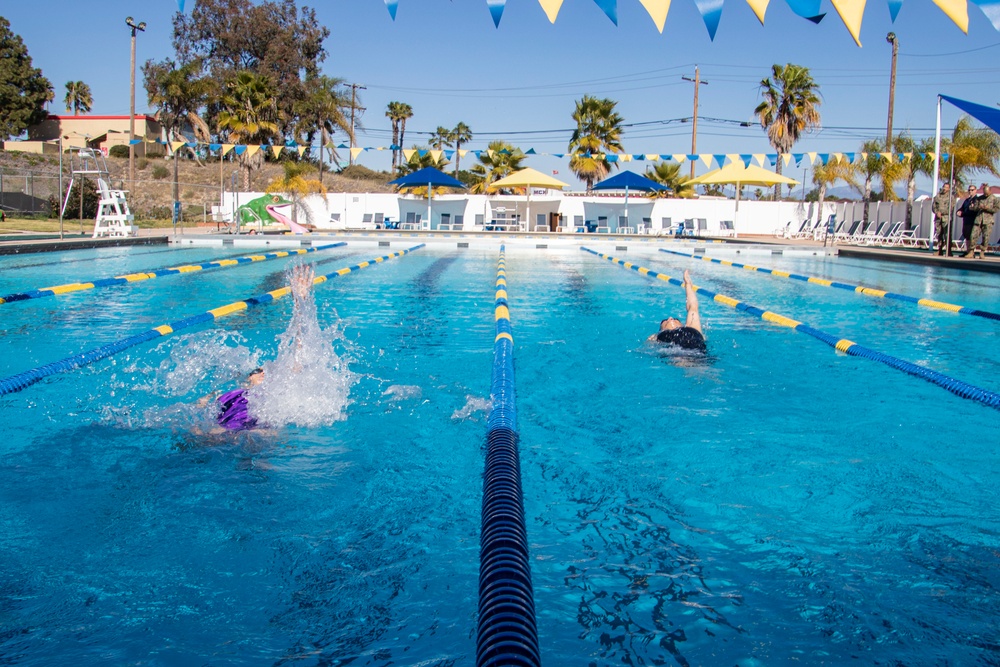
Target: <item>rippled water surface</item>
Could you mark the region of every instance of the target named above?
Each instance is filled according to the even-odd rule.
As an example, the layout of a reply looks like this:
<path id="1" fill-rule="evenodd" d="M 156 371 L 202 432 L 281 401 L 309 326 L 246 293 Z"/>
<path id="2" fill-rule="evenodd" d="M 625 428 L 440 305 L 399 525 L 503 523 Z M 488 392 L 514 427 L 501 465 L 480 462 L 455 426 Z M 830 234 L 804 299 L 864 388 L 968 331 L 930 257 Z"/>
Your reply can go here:
<path id="1" fill-rule="evenodd" d="M 301 359 L 325 372 L 296 375 L 295 362 L 279 363 L 293 317 L 290 297 L 127 350 L 108 360 L 53 377 L 0 400 L 0 664 L 275 665 L 464 665 L 474 663 L 481 478 L 492 359 L 495 250 L 427 248 L 316 286 L 314 318 Z M 707 301 L 701 307 L 710 353 L 703 359 L 668 356 L 644 343 L 662 317 L 683 312 L 683 292 L 580 251 L 507 250 L 507 277 L 515 347 L 523 484 L 542 655 L 549 665 L 1000 664 L 1000 413 L 883 365 L 839 353 L 814 339 Z M 4 377 L 287 284 L 286 267 L 306 260 L 322 275 L 387 252 L 371 245 L 0 306 L 0 375 Z M 1000 392 L 996 323 L 643 250 L 618 255 L 674 277 L 691 268 L 696 284 L 985 388 Z M 848 260 L 773 257 L 758 264 L 1000 312 L 1000 279 L 982 274 Z M 227 256 L 218 247 L 150 254 L 148 250 L 101 250 L 0 259 L 0 294 Z M 210 398 L 239 384 L 259 364 L 281 377 L 264 396 L 273 425 L 245 433 L 216 433 Z"/>

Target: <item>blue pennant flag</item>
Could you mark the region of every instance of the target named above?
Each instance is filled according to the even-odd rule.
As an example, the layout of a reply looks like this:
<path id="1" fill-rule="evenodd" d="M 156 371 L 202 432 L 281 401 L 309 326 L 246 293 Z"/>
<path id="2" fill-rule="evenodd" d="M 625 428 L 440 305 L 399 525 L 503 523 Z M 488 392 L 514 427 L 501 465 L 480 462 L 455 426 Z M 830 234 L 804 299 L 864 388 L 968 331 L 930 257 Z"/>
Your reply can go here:
<path id="1" fill-rule="evenodd" d="M 689 161 L 697 161 L 700 157 L 699 155 L 695 154 L 689 154 L 686 156 Z"/>
<path id="2" fill-rule="evenodd" d="M 178 10 L 181 14 L 182 13 L 184 12 L 185 4 L 185 0 L 178 0 Z"/>
<path id="3" fill-rule="evenodd" d="M 726 156 L 723 154 L 713 154 L 713 159 L 717 164 L 719 168 L 723 167 L 725 163 Z"/>
<path id="4" fill-rule="evenodd" d="M 829 162 L 829 153 L 818 153 L 817 158 L 820 164 L 825 165 Z"/>
<path id="5" fill-rule="evenodd" d="M 740 154 L 739 157 L 741 161 L 744 165 L 744 167 L 749 167 L 752 160 L 752 154 Z"/>
<path id="6" fill-rule="evenodd" d="M 619 159 L 619 156 L 614 154 L 607 154 L 605 157 L 607 162 L 612 163 L 617 163 Z"/>
<path id="7" fill-rule="evenodd" d="M 450 160 L 454 157 L 455 151 L 453 150 L 445 150 L 443 153 L 444 157 L 448 160 Z"/>
<path id="8" fill-rule="evenodd" d="M 235 154 L 239 156 L 243 155 L 246 151 L 248 146 L 244 145 L 235 145 L 234 150 Z"/>
<path id="9" fill-rule="evenodd" d="M 132 145 L 140 144 L 144 141 L 141 139 L 133 139 L 129 141 L 129 144 Z"/>
<path id="10" fill-rule="evenodd" d="M 672 161 L 673 159 L 673 155 L 665 154 L 660 154 L 659 156 L 660 160 L 667 161 Z"/>
<path id="11" fill-rule="evenodd" d="M 970 0 L 980 8 L 990 21 L 996 30 L 1000 30 L 1000 0 Z"/>
<path id="12" fill-rule="evenodd" d="M 895 22 L 902 5 L 903 0 L 888 0 L 888 5 L 890 13 L 891 22 Z"/>
<path id="13" fill-rule="evenodd" d="M 820 12 L 820 6 L 821 0 L 785 0 L 795 14 L 812 22 L 818 24 L 824 18 L 825 14 Z"/>
<path id="14" fill-rule="evenodd" d="M 855 162 L 856 158 L 856 153 L 852 152 L 850 153 L 844 153 L 844 155 L 848 162 L 853 164 Z"/>
<path id="15" fill-rule="evenodd" d="M 396 151 L 401 150 L 401 146 L 400 146 L 396 144 L 391 144 L 389 148 L 391 149 L 389 150 Z"/>
<path id="16" fill-rule="evenodd" d="M 398 3 L 398 0 L 385 0 L 385 3 L 388 10 L 393 21 L 396 19 L 396 15 Z"/>
<path id="17" fill-rule="evenodd" d="M 778 154 L 768 154 L 765 156 L 768 161 L 772 167 L 777 165 Z"/>
<path id="18" fill-rule="evenodd" d="M 556 157 L 561 158 L 565 157 L 565 154 L 552 154 Z"/>
<path id="19" fill-rule="evenodd" d="M 535 150 L 533 148 L 529 148 L 526 152 L 525 155 L 535 155 L 537 154 Z"/>
<path id="20" fill-rule="evenodd" d="M 633 161 L 644 161 L 647 159 L 646 158 L 645 154 L 633 154 L 632 157 Z"/>
<path id="21" fill-rule="evenodd" d="M 792 154 L 793 158 L 795 161 L 796 167 L 797 167 L 801 166 L 801 162 L 803 158 L 804 154 L 800 153 L 796 154 Z"/>
<path id="22" fill-rule="evenodd" d="M 216 150 L 220 150 L 223 146 L 220 144 L 209 144 L 209 149 L 214 151 Z"/>
<path id="23" fill-rule="evenodd" d="M 424 150 L 418 150 L 418 156 L 420 157 L 424 157 L 428 155 L 428 150 Z"/>
<path id="24" fill-rule="evenodd" d="M 498 28 L 504 9 L 506 0 L 487 0 L 488 7 L 496 28 Z"/>
<path id="25" fill-rule="evenodd" d="M 497 151 L 497 152 L 504 155 L 510 155 L 512 154 L 510 150 L 506 148 L 504 148 Z"/>
<path id="26" fill-rule="evenodd" d="M 596 4 L 601 8 L 608 17 L 616 26 L 618 25 L 617 10 L 617 0 L 595 0 Z"/>
<path id="27" fill-rule="evenodd" d="M 710 39 L 714 41 L 720 20 L 723 7 L 723 0 L 695 0 L 696 5 L 704 21 L 710 35 Z"/>
<path id="28" fill-rule="evenodd" d="M 479 150 L 474 150 L 470 152 L 478 159 L 481 155 L 483 151 Z"/>

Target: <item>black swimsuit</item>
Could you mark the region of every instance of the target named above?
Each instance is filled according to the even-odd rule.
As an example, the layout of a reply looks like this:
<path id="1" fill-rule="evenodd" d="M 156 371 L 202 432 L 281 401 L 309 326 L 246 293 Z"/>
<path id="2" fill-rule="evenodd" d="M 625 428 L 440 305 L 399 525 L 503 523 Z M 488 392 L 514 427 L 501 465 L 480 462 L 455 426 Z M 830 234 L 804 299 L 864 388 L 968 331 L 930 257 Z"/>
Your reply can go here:
<path id="1" fill-rule="evenodd" d="M 703 352 L 707 352 L 707 348 L 704 336 L 697 330 L 687 326 L 674 329 L 664 330 L 659 331 L 656 336 L 658 342 L 674 345 L 681 348 Z"/>

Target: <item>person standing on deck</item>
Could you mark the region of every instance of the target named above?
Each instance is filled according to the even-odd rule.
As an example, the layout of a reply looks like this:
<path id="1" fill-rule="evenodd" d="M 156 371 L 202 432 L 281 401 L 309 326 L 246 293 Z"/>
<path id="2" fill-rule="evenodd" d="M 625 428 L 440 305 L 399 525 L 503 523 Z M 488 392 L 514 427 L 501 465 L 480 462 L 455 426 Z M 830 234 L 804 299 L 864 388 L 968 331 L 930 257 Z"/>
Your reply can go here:
<path id="1" fill-rule="evenodd" d="M 948 243 L 948 234 L 952 221 L 951 183 L 945 182 L 942 186 L 938 195 L 934 197 L 932 208 L 932 213 L 934 214 L 935 244 L 938 256 L 946 254 Z"/>
<path id="2" fill-rule="evenodd" d="M 964 257 L 973 257 L 976 253 L 983 257 L 988 250 L 995 214 L 1000 210 L 1000 199 L 991 193 L 991 188 L 988 184 L 982 183 L 982 194 L 974 198 L 968 208 L 975 213 L 973 225 L 967 243 L 967 250 Z"/>

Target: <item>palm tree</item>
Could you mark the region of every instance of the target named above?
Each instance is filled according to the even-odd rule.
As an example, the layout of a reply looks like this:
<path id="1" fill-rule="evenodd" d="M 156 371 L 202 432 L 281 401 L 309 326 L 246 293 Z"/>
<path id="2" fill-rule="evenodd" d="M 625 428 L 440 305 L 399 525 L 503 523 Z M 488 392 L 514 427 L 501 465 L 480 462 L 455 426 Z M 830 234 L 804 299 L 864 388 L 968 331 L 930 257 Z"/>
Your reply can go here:
<path id="1" fill-rule="evenodd" d="M 404 103 L 400 103 L 399 130 L 399 146 L 404 146 L 406 121 L 413 116 L 413 111 L 411 105 Z M 399 163 L 397 166 L 402 167 L 401 162 L 402 154 L 400 150 L 399 157 Z"/>
<path id="2" fill-rule="evenodd" d="M 307 143 L 311 146 L 314 135 L 318 132 L 320 136 L 319 163 L 319 185 L 323 184 L 323 148 L 328 149 L 330 162 L 337 162 L 338 156 L 333 144 L 331 135 L 338 129 L 344 131 L 353 142 L 352 128 L 346 110 L 350 108 L 351 101 L 344 88 L 344 80 L 320 75 L 306 79 L 305 85 L 305 97 L 292 106 L 299 119 L 298 131 L 306 134 Z"/>
<path id="3" fill-rule="evenodd" d="M 469 127 L 463 122 L 459 122 L 451 132 L 451 139 L 454 143 L 456 152 L 455 157 L 455 176 L 459 171 L 459 166 L 461 145 L 466 144 L 472 140 L 473 136 Z"/>
<path id="4" fill-rule="evenodd" d="M 437 150 L 443 150 L 451 147 L 451 131 L 443 126 L 439 126 L 431 136 L 430 141 L 431 147 Z"/>
<path id="5" fill-rule="evenodd" d="M 860 151 L 866 155 L 862 162 L 857 165 L 857 169 L 865 178 L 862 194 L 864 202 L 863 213 L 863 224 L 867 226 L 869 219 L 869 206 L 872 200 L 872 182 L 876 177 L 880 180 L 883 189 L 882 196 L 883 201 L 894 201 L 899 199 L 895 193 L 894 186 L 903 176 L 903 168 L 896 159 L 886 160 L 880 153 L 884 147 L 884 141 L 869 139 L 862 144 Z"/>
<path id="6" fill-rule="evenodd" d="M 73 115 L 78 115 L 81 111 L 85 113 L 91 111 L 93 100 L 90 87 L 85 83 L 81 81 L 70 81 L 66 83 L 66 94 L 64 100 L 67 111 L 73 111 Z"/>
<path id="7" fill-rule="evenodd" d="M 479 164 L 474 165 L 470 171 L 475 179 L 469 188 L 473 194 L 486 194 L 492 183 L 521 169 L 521 164 L 526 156 L 520 149 L 502 141 L 493 141 L 489 143 L 487 151 L 480 152 Z"/>
<path id="8" fill-rule="evenodd" d="M 821 217 L 828 187 L 839 181 L 844 181 L 853 187 L 858 187 L 855 179 L 856 165 L 840 160 L 835 161 L 829 161 L 825 164 L 815 164 L 812 169 L 812 181 L 818 187 L 817 215 Z"/>
<path id="9" fill-rule="evenodd" d="M 385 115 L 390 119 L 392 128 L 393 137 L 392 142 L 397 148 L 393 150 L 392 164 L 392 168 L 394 172 L 401 166 L 401 148 L 403 139 L 402 130 L 405 129 L 405 120 L 412 116 L 412 108 L 407 104 L 401 102 L 393 101 L 388 104 Z"/>
<path id="10" fill-rule="evenodd" d="M 690 179 L 681 174 L 681 167 L 680 163 L 660 162 L 648 168 L 645 173 L 646 177 L 670 189 L 670 191 L 649 192 L 649 198 L 667 197 L 684 198 L 692 198 L 695 194 L 694 186 L 688 183 Z"/>
<path id="11" fill-rule="evenodd" d="M 622 117 L 615 111 L 616 102 L 609 99 L 599 99 L 585 94 L 576 104 L 572 117 L 577 124 L 569 144 L 569 151 L 574 154 L 570 161 L 569 166 L 580 179 L 586 182 L 588 193 L 592 190 L 593 183 L 606 177 L 612 167 L 605 154 L 621 152 Z"/>
<path id="12" fill-rule="evenodd" d="M 906 200 L 907 206 L 905 225 L 906 230 L 912 229 L 912 215 L 917 175 L 921 174 L 929 176 L 933 173 L 933 159 L 927 154 L 934 150 L 934 138 L 926 138 L 917 143 L 908 133 L 901 133 L 894 138 L 894 150 L 899 153 L 910 153 L 910 158 L 902 163 L 902 178 L 906 180 L 907 188 Z"/>
<path id="13" fill-rule="evenodd" d="M 187 141 L 180 131 L 184 121 L 190 124 L 195 133 L 195 139 L 208 142 L 210 133 L 208 126 L 198 114 L 199 109 L 206 105 L 210 98 L 211 84 L 208 79 L 200 76 L 202 69 L 201 61 L 196 60 L 179 67 L 169 59 L 159 63 L 148 61 L 143 68 L 149 104 L 157 108 L 159 120 L 165 130 L 170 141 Z M 174 178 L 172 188 L 173 201 L 179 201 L 178 168 L 178 150 L 173 150 Z"/>
<path id="14" fill-rule="evenodd" d="M 789 63 L 783 66 L 776 64 L 772 65 L 772 78 L 764 78 L 759 87 L 764 100 L 753 111 L 766 132 L 770 143 L 779 155 L 776 165 L 778 174 L 782 173 L 781 153 L 788 153 L 804 132 L 820 126 L 818 86 L 811 77 L 808 68 Z M 780 199 L 780 186 L 775 186 L 775 200 Z"/>
<path id="15" fill-rule="evenodd" d="M 272 180 L 266 189 L 266 193 L 286 194 L 293 203 L 292 210 L 292 220 L 298 223 L 297 214 L 302 200 L 312 194 L 326 194 L 326 190 L 321 181 L 311 178 L 313 169 L 312 165 L 308 164 L 285 161 L 283 165 L 284 174 Z M 308 224 L 312 224 L 311 213 L 308 207 L 302 207 L 306 216 Z"/>
<path id="16" fill-rule="evenodd" d="M 279 127 L 278 123 L 279 117 L 273 85 L 267 77 L 245 70 L 237 73 L 227 84 L 221 102 L 223 107 L 218 116 L 219 131 L 227 132 L 231 142 L 250 146 L 263 144 L 269 141 L 278 133 Z M 264 157 L 258 153 L 249 156 L 249 150 L 238 157 L 243 175 L 243 191 L 249 191 L 251 171 L 259 166 Z"/>
<path id="17" fill-rule="evenodd" d="M 1000 135 L 989 129 L 974 126 L 971 118 L 963 115 L 957 123 L 950 138 L 942 137 L 941 153 L 949 155 L 949 159 L 940 161 L 939 177 L 947 181 L 951 173 L 951 160 L 954 160 L 954 177 L 957 185 L 966 185 L 974 172 L 987 172 L 995 176 L 1000 176 L 997 165 L 1000 158 Z"/>

